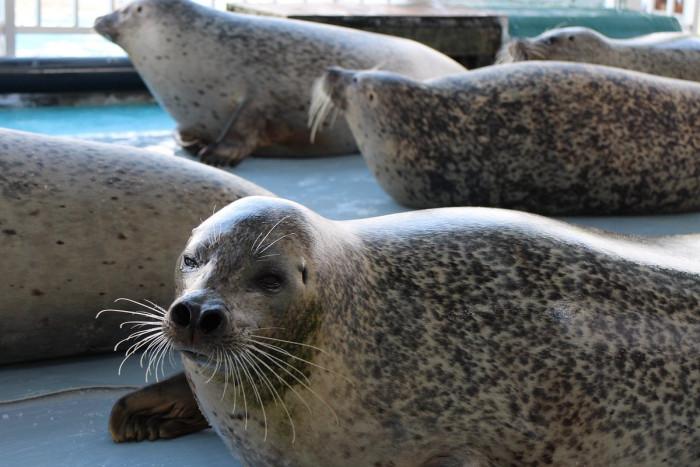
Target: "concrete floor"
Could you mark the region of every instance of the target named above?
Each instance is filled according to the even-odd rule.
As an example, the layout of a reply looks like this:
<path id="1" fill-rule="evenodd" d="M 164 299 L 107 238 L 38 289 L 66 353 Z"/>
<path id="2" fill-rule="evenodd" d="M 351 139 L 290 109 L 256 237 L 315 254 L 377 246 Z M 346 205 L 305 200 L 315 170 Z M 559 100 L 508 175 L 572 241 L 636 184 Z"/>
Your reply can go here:
<path id="1" fill-rule="evenodd" d="M 29 466 L 208 466 L 239 465 L 211 430 L 175 440 L 116 445 L 108 438 L 107 423 L 110 407 L 125 389 L 107 388 L 97 391 L 76 391 L 18 402 L 12 400 L 85 386 L 118 386 L 143 384 L 143 372 L 134 361 L 117 377 L 120 356 L 109 355 L 96 357 L 69 359 L 0 368 L 0 467 Z M 380 215 L 405 210 L 380 189 L 358 155 L 332 158 L 293 160 L 249 158 L 233 170 L 237 174 L 259 184 L 280 195 L 302 203 L 330 218 L 345 219 Z M 82 109 L 38 109 L 0 110 L 0 126 L 52 134 L 60 134 L 145 147 L 171 154 L 177 150 L 170 136 L 172 121 L 158 109 L 150 106 L 132 106 L 125 108 Z M 700 232 L 700 213 L 679 215 L 614 218 L 587 217 L 566 219 L 573 222 L 621 232 L 645 235 Z M 133 132 L 136 120 L 142 131 Z"/>

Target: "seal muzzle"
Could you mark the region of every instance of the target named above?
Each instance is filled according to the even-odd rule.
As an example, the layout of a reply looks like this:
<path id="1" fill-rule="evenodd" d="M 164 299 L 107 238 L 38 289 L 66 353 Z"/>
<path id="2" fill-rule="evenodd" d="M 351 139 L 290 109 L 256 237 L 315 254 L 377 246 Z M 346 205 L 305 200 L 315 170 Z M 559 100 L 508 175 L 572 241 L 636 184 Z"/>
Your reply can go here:
<path id="1" fill-rule="evenodd" d="M 119 11 L 114 12 L 97 18 L 95 21 L 93 28 L 99 34 L 112 42 L 117 42 L 119 35 L 117 28 L 119 16 Z"/>

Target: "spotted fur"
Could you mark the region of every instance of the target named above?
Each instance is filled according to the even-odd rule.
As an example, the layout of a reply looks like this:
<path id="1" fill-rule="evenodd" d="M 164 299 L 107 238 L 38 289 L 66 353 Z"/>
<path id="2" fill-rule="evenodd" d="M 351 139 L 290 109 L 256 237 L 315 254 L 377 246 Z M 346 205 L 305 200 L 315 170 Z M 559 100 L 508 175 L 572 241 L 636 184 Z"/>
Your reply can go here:
<path id="1" fill-rule="evenodd" d="M 318 327 L 302 341 L 325 350 L 313 353 L 313 362 L 333 372 L 307 367 L 312 388 L 336 411 L 338 421 L 300 385 L 295 386 L 312 406 L 309 413 L 289 390 L 284 396 L 296 424 L 296 440 L 291 441 L 289 424 L 279 407 L 267 400 L 268 436 L 264 441 L 260 409 L 250 405 L 247 430 L 241 405 L 233 413 L 231 392 L 222 397 L 222 378 L 206 382 L 212 371 L 185 357 L 185 370 L 205 416 L 234 453 L 252 466 L 366 466 L 445 467 L 474 465 L 497 466 L 688 466 L 700 463 L 700 267 L 697 262 L 698 235 L 644 240 L 592 231 L 526 213 L 486 208 L 447 208 L 345 222 L 328 221 L 297 204 L 278 199 L 251 197 L 234 203 L 203 223 L 187 248 L 195 249 L 223 224 L 227 227 L 208 257 L 216 271 L 196 286 L 223 294 L 232 313 L 244 313 L 253 320 L 281 316 L 301 323 L 313 317 Z M 278 234 L 302 231 L 274 249 L 285 261 L 305 258 L 309 281 L 299 295 L 288 299 L 288 309 L 270 311 L 263 301 L 251 307 L 244 297 L 249 269 L 248 248 L 261 229 L 287 217 Z M 188 293 L 187 280 L 177 292 Z"/>
<path id="2" fill-rule="evenodd" d="M 499 52 L 497 62 L 506 63 L 528 60 L 546 60 L 584 62 L 627 69 L 674 78 L 696 81 L 700 81 L 700 38 L 684 33 L 656 33 L 629 39 L 611 39 L 591 29 L 580 27 L 569 27 L 550 30 L 532 39 L 522 38 L 513 40 L 505 44 Z"/>
<path id="3" fill-rule="evenodd" d="M 174 259 L 193 226 L 226 204 L 244 196 L 269 192 L 231 174 L 187 160 L 133 148 L 51 137 L 2 129 L 0 136 L 0 277 L 0 364 L 111 350 L 124 330 L 119 330 L 120 317 L 108 315 L 96 321 L 95 314 L 102 309 L 110 308 L 118 297 L 147 298 L 164 304 L 172 299 Z"/>
<path id="4" fill-rule="evenodd" d="M 336 65 L 358 68 L 379 67 L 422 79 L 464 71 L 461 65 L 435 50 L 409 40 L 333 26 L 301 21 L 221 12 L 184 0 L 138 0 L 120 10 L 97 20 L 95 29 L 126 50 L 135 67 L 159 102 L 176 119 L 182 142 L 209 144 L 224 136 L 224 143 L 229 145 L 228 160 L 241 159 L 256 149 L 258 153 L 279 155 L 344 154 L 355 152 L 356 146 L 348 128 L 342 121 L 320 133 L 315 145 L 310 144 L 310 135 L 306 123 L 312 82 L 329 66 Z M 221 134 L 236 110 L 240 110 L 229 133 Z"/>
<path id="5" fill-rule="evenodd" d="M 337 69 L 326 72 L 324 90 L 348 121 L 365 160 L 382 187 L 400 203 L 413 207 L 433 207 L 469 205 L 503 207 L 549 214 L 617 214 L 681 212 L 700 209 L 700 84 L 607 67 L 561 62 L 525 62 L 484 68 L 475 71 L 423 82 L 384 72 L 359 72 Z"/>

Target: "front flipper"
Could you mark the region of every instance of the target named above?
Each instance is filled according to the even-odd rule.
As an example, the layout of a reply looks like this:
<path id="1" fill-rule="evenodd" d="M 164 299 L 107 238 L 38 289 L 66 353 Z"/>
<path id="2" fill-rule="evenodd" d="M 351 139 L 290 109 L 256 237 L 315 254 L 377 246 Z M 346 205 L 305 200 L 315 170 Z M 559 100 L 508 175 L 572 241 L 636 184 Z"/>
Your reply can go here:
<path id="1" fill-rule="evenodd" d="M 237 105 L 215 142 L 208 145 L 199 151 L 198 155 L 203 162 L 213 165 L 225 165 L 234 166 L 254 151 L 258 145 L 260 132 L 265 124 L 264 119 L 260 117 L 259 113 L 254 111 L 249 104 L 250 100 L 246 98 Z"/>
<path id="2" fill-rule="evenodd" d="M 115 442 L 151 440 L 172 438 L 202 430 L 209 426 L 199 409 L 183 372 L 164 381 L 148 386 L 124 396 L 113 406 L 109 423 L 110 434 Z"/>

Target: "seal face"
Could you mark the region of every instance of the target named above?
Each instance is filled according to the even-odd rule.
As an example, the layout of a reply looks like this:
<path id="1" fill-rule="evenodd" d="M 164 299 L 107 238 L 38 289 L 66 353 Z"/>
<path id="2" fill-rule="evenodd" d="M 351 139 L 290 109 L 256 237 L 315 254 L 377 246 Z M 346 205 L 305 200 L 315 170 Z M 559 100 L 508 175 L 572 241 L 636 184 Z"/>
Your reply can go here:
<path id="1" fill-rule="evenodd" d="M 622 68 L 674 78 L 696 81 L 700 81 L 700 38 L 684 33 L 656 33 L 629 39 L 611 39 L 591 29 L 582 27 L 569 27 L 551 30 L 531 39 L 524 38 L 512 40 L 504 45 L 497 55 L 497 63 L 508 63 L 529 60 L 543 60 L 584 62 Z"/>
<path id="2" fill-rule="evenodd" d="M 180 258 L 176 298 L 160 327 L 169 342 L 182 350 L 186 376 L 207 420 L 237 455 L 248 465 L 337 466 L 589 465 L 694 465 L 700 455 L 700 360 L 696 357 L 700 346 L 700 267 L 683 253 L 700 247 L 698 236 L 645 240 L 594 232 L 530 214 L 487 208 L 436 209 L 346 222 L 329 221 L 292 202 L 253 196 L 231 204 L 197 227 Z M 145 404 L 150 388 L 128 396 L 115 406 L 112 422 L 114 438 L 127 441 L 148 424 L 137 419 L 146 412 L 156 421 L 170 405 L 187 398 L 172 396 L 184 387 L 182 378 Z"/>
<path id="3" fill-rule="evenodd" d="M 234 164 L 254 151 L 264 155 L 311 155 L 346 154 L 356 151 L 356 146 L 346 125 L 341 121 L 321 132 L 313 145 L 309 141 L 309 131 L 306 125 L 311 84 L 327 67 L 334 65 L 356 68 L 379 67 L 422 79 L 465 71 L 461 65 L 437 51 L 410 40 L 308 22 L 220 12 L 185 0 L 138 0 L 120 10 L 96 20 L 95 30 L 124 48 L 153 95 L 178 123 L 178 139 L 184 146 L 205 147 L 201 155 L 204 161 L 216 164 Z"/>
<path id="4" fill-rule="evenodd" d="M 700 113 L 700 84 L 600 66 L 561 62 L 525 62 L 484 68 L 475 71 L 422 82 L 387 72 L 358 72 L 336 68 L 328 70 L 316 86 L 312 118 L 315 125 L 335 109 L 345 116 L 367 163 L 383 188 L 401 204 L 416 208 L 469 205 L 503 207 L 549 214 L 621 214 L 677 212 L 700 209 L 700 134 L 697 130 Z"/>
<path id="5" fill-rule="evenodd" d="M 174 258 L 194 226 L 218 208 L 245 195 L 270 193 L 236 176 L 181 158 L 157 154 L 140 149 L 5 130 L 0 130 L 0 253 L 2 257 L 0 291 L 0 364 L 111 350 L 123 331 L 114 325 L 119 322 L 116 315 L 95 319 L 95 314 L 102 309 L 114 307 L 114 300 L 121 297 L 146 298 L 159 302 L 173 299 L 172 273 Z"/>

